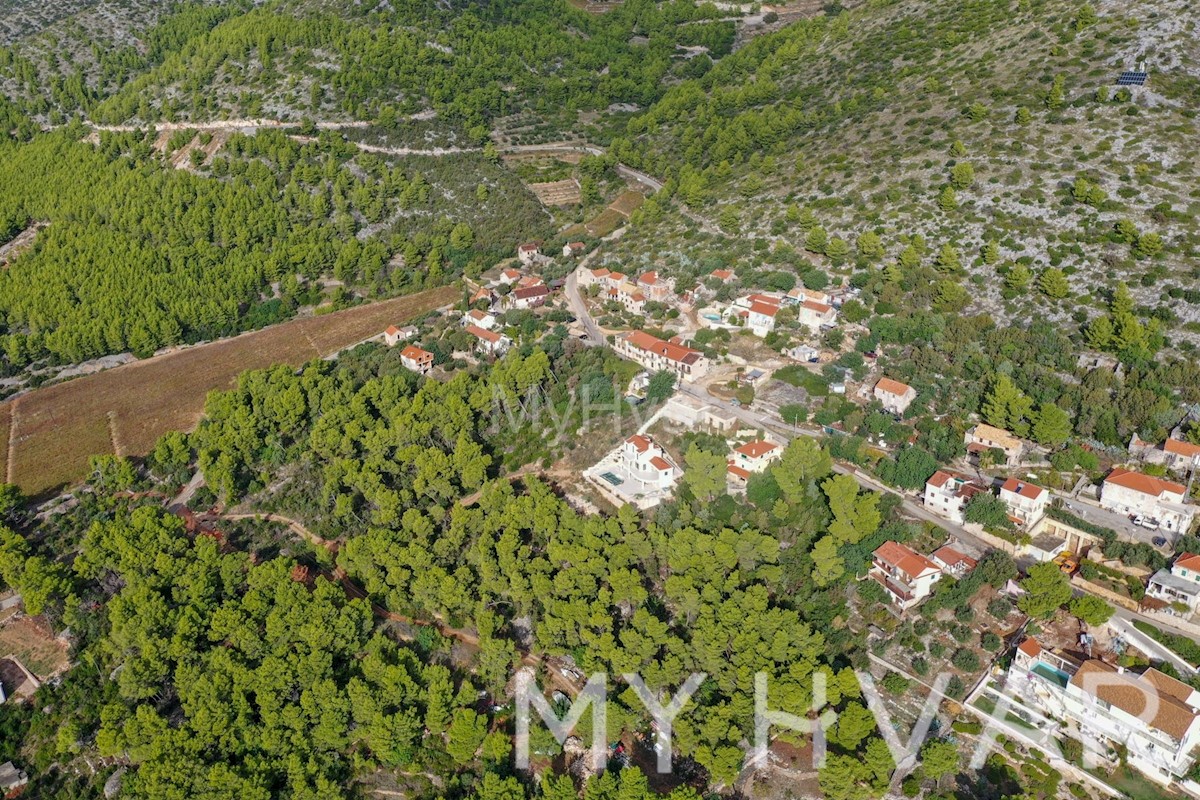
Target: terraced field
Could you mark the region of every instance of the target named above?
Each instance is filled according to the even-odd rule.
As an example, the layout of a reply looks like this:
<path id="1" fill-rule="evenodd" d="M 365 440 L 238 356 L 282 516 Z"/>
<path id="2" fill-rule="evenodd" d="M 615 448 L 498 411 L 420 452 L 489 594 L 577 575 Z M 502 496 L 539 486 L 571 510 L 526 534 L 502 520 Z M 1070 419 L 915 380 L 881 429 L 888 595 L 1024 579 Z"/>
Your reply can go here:
<path id="1" fill-rule="evenodd" d="M 456 299 L 459 289 L 451 286 L 320 316 L 299 319 L 213 343 L 192 347 L 44 388 L 0 405 L 0 430 L 4 435 L 6 478 L 30 495 L 44 495 L 83 477 L 90 455 L 108 453 L 133 456 L 145 455 L 164 432 L 191 429 L 200 419 L 208 391 L 229 388 L 241 372 L 282 363 L 295 366 L 329 355 L 379 333 L 390 324 L 400 324 Z"/>

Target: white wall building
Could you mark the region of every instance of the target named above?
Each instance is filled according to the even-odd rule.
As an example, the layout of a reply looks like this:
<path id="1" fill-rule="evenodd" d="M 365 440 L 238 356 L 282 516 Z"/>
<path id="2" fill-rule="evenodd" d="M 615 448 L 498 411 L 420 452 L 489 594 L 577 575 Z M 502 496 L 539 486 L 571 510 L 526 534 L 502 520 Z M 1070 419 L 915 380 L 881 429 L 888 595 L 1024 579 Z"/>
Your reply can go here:
<path id="1" fill-rule="evenodd" d="M 1200 743 L 1200 694 L 1193 688 L 1152 668 L 1137 674 L 1092 658 L 1082 661 L 1044 649 L 1035 639 L 1027 638 L 1017 648 L 1006 682 L 1006 693 L 1036 716 L 1050 716 L 1071 721 L 1077 730 L 1072 732 L 1088 750 L 1112 761 L 1118 746 L 1127 749 L 1127 763 L 1150 779 L 1165 786 L 1184 778 L 1193 761 L 1193 752 Z"/>
<path id="2" fill-rule="evenodd" d="M 1177 557 L 1170 569 L 1159 570 L 1149 580 L 1146 591 L 1146 595 L 1170 604 L 1182 603 L 1188 607 L 1188 613 L 1195 613 L 1200 607 L 1200 555 L 1184 553 Z"/>
<path id="3" fill-rule="evenodd" d="M 616 337 L 615 348 L 619 355 L 633 360 L 652 371 L 665 370 L 675 373 L 681 381 L 690 382 L 698 379 L 706 373 L 708 366 L 708 360 L 702 352 L 672 341 L 664 341 L 640 331 L 635 331 Z"/>
<path id="4" fill-rule="evenodd" d="M 881 584 L 890 595 L 893 603 L 903 611 L 917 605 L 932 592 L 933 587 L 942 576 L 941 568 L 930 559 L 897 542 L 887 541 L 874 552 L 869 575 Z"/>
<path id="5" fill-rule="evenodd" d="M 1196 513 L 1196 506 L 1184 503 L 1186 487 L 1178 483 L 1115 467 L 1104 480 L 1101 491 L 1100 502 L 1103 508 L 1125 514 L 1139 514 L 1157 520 L 1160 526 L 1169 531 L 1187 533 L 1190 529 Z"/>
<path id="6" fill-rule="evenodd" d="M 966 476 L 948 471 L 939 470 L 926 481 L 923 499 L 924 505 L 932 511 L 958 524 L 962 524 L 964 520 L 964 512 L 966 505 L 973 496 L 989 491 L 984 487 L 979 485 Z"/>
<path id="7" fill-rule="evenodd" d="M 902 415 L 916 398 L 917 393 L 910 385 L 885 377 L 879 379 L 874 388 L 873 395 L 883 406 L 884 410 L 898 416 Z"/>
<path id="8" fill-rule="evenodd" d="M 1000 487 L 999 496 L 1008 509 L 1009 516 L 1025 529 L 1029 530 L 1044 516 L 1051 494 L 1043 488 L 1011 477 Z"/>

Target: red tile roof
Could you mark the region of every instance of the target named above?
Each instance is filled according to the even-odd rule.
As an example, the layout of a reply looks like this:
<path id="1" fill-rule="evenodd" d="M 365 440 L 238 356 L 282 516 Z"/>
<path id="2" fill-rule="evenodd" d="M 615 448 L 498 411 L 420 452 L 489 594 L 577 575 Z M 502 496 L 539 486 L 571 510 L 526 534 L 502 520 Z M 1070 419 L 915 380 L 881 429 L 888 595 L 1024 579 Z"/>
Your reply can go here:
<path id="1" fill-rule="evenodd" d="M 418 362 L 434 359 L 432 353 L 415 346 L 409 345 L 404 348 L 401 352 L 401 357 Z"/>
<path id="2" fill-rule="evenodd" d="M 961 564 L 965 565 L 969 569 L 974 569 L 977 564 L 976 560 L 965 555 L 947 545 L 940 548 L 931 555 L 934 560 L 939 560 L 951 567 Z"/>
<path id="3" fill-rule="evenodd" d="M 1189 552 L 1185 552 L 1178 556 L 1173 565 L 1173 566 L 1200 572 L 1200 556 Z"/>
<path id="4" fill-rule="evenodd" d="M 1132 471 L 1119 468 L 1114 468 L 1104 480 L 1105 483 L 1112 483 L 1138 492 L 1157 497 L 1165 493 L 1184 494 L 1187 489 L 1183 485 Z"/>
<path id="5" fill-rule="evenodd" d="M 727 463 L 727 472 L 742 480 L 748 480 L 751 476 L 752 473 L 745 469 L 737 466 L 732 462 Z"/>
<path id="6" fill-rule="evenodd" d="M 1002 490 L 1018 494 L 1032 500 L 1036 500 L 1042 496 L 1045 492 L 1043 488 L 1027 482 L 1021 481 L 1013 477 L 1009 477 L 1002 486 Z"/>
<path id="7" fill-rule="evenodd" d="M 384 332 L 388 335 L 395 335 L 400 332 L 400 328 L 394 325 L 390 325 Z"/>
<path id="8" fill-rule="evenodd" d="M 1168 438 L 1163 445 L 1163 450 L 1168 453 L 1179 455 L 1186 457 L 1193 458 L 1200 455 L 1200 445 L 1193 444 L 1189 442 L 1179 440 L 1172 438 Z"/>
<path id="9" fill-rule="evenodd" d="M 549 288 L 543 284 L 516 289 L 512 295 L 518 299 L 528 299 L 543 296 L 549 294 Z"/>
<path id="10" fill-rule="evenodd" d="M 652 445 L 652 441 L 647 437 L 640 434 L 635 434 L 626 439 L 626 442 L 634 445 L 638 452 L 644 452 Z"/>
<path id="11" fill-rule="evenodd" d="M 730 270 L 716 269 L 710 275 L 723 281 L 727 281 L 733 277 L 734 273 Z"/>
<path id="12" fill-rule="evenodd" d="M 660 456 L 655 456 L 651 458 L 650 462 L 652 466 L 661 471 L 669 470 L 673 467 L 670 463 Z"/>
<path id="13" fill-rule="evenodd" d="M 466 331 L 480 339 L 494 344 L 500 340 L 500 334 L 491 331 L 487 331 L 472 324 L 465 327 Z"/>
<path id="14" fill-rule="evenodd" d="M 956 474 L 946 471 L 938 470 L 927 480 L 927 484 L 937 488 L 941 488 L 948 482 L 954 479 L 961 479 Z"/>
<path id="15" fill-rule="evenodd" d="M 804 300 L 801 305 L 804 307 L 821 314 L 828 313 L 832 308 L 832 306 L 812 300 Z"/>
<path id="16" fill-rule="evenodd" d="M 626 339 L 633 347 L 650 352 L 662 355 L 669 360 L 679 363 L 693 364 L 703 355 L 700 351 L 672 342 L 665 342 L 644 332 L 634 331 L 627 335 Z"/>
<path id="17" fill-rule="evenodd" d="M 529 252 L 538 250 L 540 246 L 539 243 L 532 242 L 530 243 L 526 243 L 519 245 L 518 250 L 522 252 Z"/>
<path id="18" fill-rule="evenodd" d="M 590 271 L 594 278 L 603 278 L 608 276 L 612 273 L 606 268 L 599 268 L 591 270 Z"/>
<path id="19" fill-rule="evenodd" d="M 773 296 L 759 293 L 755 293 L 748 296 L 746 299 L 752 303 L 763 303 L 777 307 L 781 305 L 781 299 Z"/>
<path id="20" fill-rule="evenodd" d="M 645 273 L 638 278 L 638 283 L 646 285 L 654 285 L 658 282 L 657 274 L 654 270 L 649 272 Z"/>
<path id="21" fill-rule="evenodd" d="M 736 448 L 735 451 L 748 457 L 756 459 L 761 457 L 766 454 L 778 449 L 778 445 L 764 440 L 755 440 Z"/>
<path id="22" fill-rule="evenodd" d="M 898 569 L 909 577 L 914 578 L 927 571 L 933 571 L 940 572 L 940 568 L 928 558 L 899 543 L 892 541 L 887 541 L 874 551 L 874 556 L 886 564 Z"/>
<path id="23" fill-rule="evenodd" d="M 875 391 L 881 391 L 900 396 L 906 394 L 911 388 L 910 386 L 901 382 L 885 377 L 879 379 L 875 387 Z"/>
<path id="24" fill-rule="evenodd" d="M 749 311 L 773 318 L 779 311 L 780 306 L 757 301 L 751 303 Z"/>
<path id="25" fill-rule="evenodd" d="M 1029 637 L 1025 637 L 1017 648 L 1028 656 L 1036 658 L 1042 652 L 1042 648 L 1035 638 Z"/>

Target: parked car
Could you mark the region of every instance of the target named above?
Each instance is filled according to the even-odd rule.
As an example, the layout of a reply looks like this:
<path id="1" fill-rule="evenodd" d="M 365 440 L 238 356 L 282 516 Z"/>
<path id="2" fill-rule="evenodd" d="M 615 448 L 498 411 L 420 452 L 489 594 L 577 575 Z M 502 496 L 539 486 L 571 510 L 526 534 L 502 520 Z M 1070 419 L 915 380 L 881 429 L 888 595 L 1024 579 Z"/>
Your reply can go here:
<path id="1" fill-rule="evenodd" d="M 1165 547 L 1167 544 L 1167 540 L 1163 537 L 1157 536 L 1152 539 L 1153 546 L 1158 547 Z"/>

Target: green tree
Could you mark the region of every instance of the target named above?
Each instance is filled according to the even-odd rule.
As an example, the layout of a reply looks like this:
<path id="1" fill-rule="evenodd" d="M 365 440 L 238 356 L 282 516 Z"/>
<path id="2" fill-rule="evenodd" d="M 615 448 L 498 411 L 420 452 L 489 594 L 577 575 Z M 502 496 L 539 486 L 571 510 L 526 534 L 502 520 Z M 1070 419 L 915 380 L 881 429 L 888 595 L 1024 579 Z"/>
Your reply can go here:
<path id="1" fill-rule="evenodd" d="M 946 185 L 942 190 L 938 198 L 938 205 L 941 210 L 945 212 L 949 212 L 958 208 L 958 201 L 956 193 L 952 186 Z"/>
<path id="2" fill-rule="evenodd" d="M 863 257 L 872 260 L 880 259 L 884 254 L 884 248 L 879 235 L 872 231 L 866 231 L 858 237 L 856 244 L 858 253 Z"/>
<path id="3" fill-rule="evenodd" d="M 1072 428 L 1071 419 L 1068 413 L 1053 403 L 1044 403 L 1039 406 L 1032 433 L 1034 440 L 1040 444 L 1052 447 L 1056 447 L 1062 444 L 1069 438 Z"/>
<path id="4" fill-rule="evenodd" d="M 951 244 L 945 242 L 940 249 L 935 259 L 935 263 L 939 271 L 948 274 L 956 274 L 960 272 L 962 267 L 958 250 Z"/>
<path id="5" fill-rule="evenodd" d="M 1102 599 L 1093 595 L 1084 595 L 1070 599 L 1068 606 L 1070 613 L 1085 623 L 1091 626 L 1098 626 L 1104 624 L 1110 619 L 1114 612 L 1113 608 Z"/>
<path id="6" fill-rule="evenodd" d="M 1155 256 L 1163 250 L 1163 242 L 1158 233 L 1148 232 L 1138 235 L 1134 247 L 1134 254 L 1140 258 L 1147 258 Z"/>
<path id="7" fill-rule="evenodd" d="M 1049 298 L 1056 300 L 1066 298 L 1070 292 L 1068 280 L 1062 271 L 1054 267 L 1049 267 L 1044 270 L 1039 278 L 1038 286 L 1041 292 Z"/>
<path id="8" fill-rule="evenodd" d="M 1018 607 L 1029 616 L 1039 619 L 1050 619 L 1059 608 L 1070 600 L 1072 592 L 1068 578 L 1062 573 L 1057 564 L 1051 563 L 1040 563 L 1029 568 L 1028 577 L 1019 583 L 1026 593 L 1018 599 Z"/>
<path id="9" fill-rule="evenodd" d="M 682 480 L 696 499 L 704 503 L 710 502 L 724 490 L 726 483 L 727 462 L 724 456 L 701 449 L 694 441 L 684 456 L 684 474 Z"/>
<path id="10" fill-rule="evenodd" d="M 1046 107 L 1051 110 L 1056 110 L 1062 108 L 1065 103 L 1065 78 L 1060 74 L 1054 77 L 1051 87 L 1046 93 L 1045 102 Z"/>
<path id="11" fill-rule="evenodd" d="M 468 708 L 461 708 L 455 711 L 448 731 L 446 751 L 457 764 L 466 765 L 474 761 L 476 752 L 480 749 L 487 734 L 487 719 Z"/>
<path id="12" fill-rule="evenodd" d="M 952 167 L 950 175 L 950 185 L 957 190 L 961 190 L 969 188 L 975 182 L 975 175 L 973 166 L 970 162 L 960 161 Z"/>
<path id="13" fill-rule="evenodd" d="M 954 774 L 959 770 L 959 756 L 958 747 L 952 742 L 942 739 L 933 739 L 925 743 L 920 752 L 921 761 L 925 775 L 936 782 L 940 782 L 943 777 Z"/>
<path id="14" fill-rule="evenodd" d="M 782 456 L 772 467 L 772 472 L 788 503 L 799 503 L 807 497 L 813 484 L 832 472 L 832 460 L 827 450 L 821 447 L 813 437 L 802 436 L 795 439 L 787 445 Z"/>
<path id="15" fill-rule="evenodd" d="M 656 403 L 665 400 L 675 393 L 676 375 L 670 371 L 662 370 L 657 372 L 651 377 L 646 390 L 646 400 L 650 403 Z"/>
<path id="16" fill-rule="evenodd" d="M 872 492 L 859 493 L 858 481 L 852 475 L 835 475 L 822 482 L 821 487 L 828 499 L 830 510 L 834 518 L 829 527 L 829 532 L 838 544 L 855 544 L 876 531 L 881 521 L 881 515 L 878 509 L 879 495 Z"/>
<path id="17" fill-rule="evenodd" d="M 1030 269 L 1023 264 L 1018 263 L 1012 266 L 1006 275 L 1004 281 L 1007 288 L 1015 292 L 1020 292 L 1024 291 L 1032 280 L 1032 273 Z"/>

